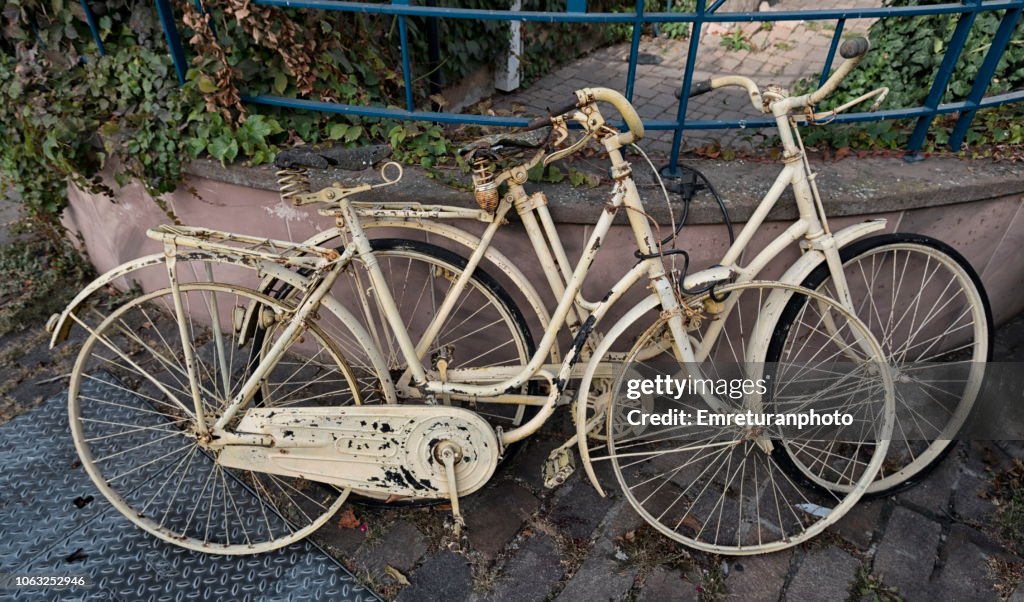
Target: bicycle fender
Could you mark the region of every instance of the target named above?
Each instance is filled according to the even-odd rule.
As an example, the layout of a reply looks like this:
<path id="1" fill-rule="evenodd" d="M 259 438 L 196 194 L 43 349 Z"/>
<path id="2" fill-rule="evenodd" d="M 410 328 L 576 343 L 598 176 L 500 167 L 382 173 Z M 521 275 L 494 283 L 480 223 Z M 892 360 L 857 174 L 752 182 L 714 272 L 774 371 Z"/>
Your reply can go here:
<path id="1" fill-rule="evenodd" d="M 617 339 L 638 320 L 651 311 L 659 307 L 660 301 L 655 296 L 649 296 L 632 308 L 613 325 L 606 333 L 593 353 L 587 365 L 580 383 L 576 408 L 576 433 L 578 450 L 582 464 L 591 483 L 602 497 L 606 495 L 597 478 L 589 454 L 586 424 L 586 402 L 591 383 L 602 359 Z"/>
<path id="2" fill-rule="evenodd" d="M 133 272 L 166 262 L 166 255 L 162 252 L 144 256 L 117 266 L 100 275 L 86 286 L 72 299 L 61 313 L 51 315 L 46 324 L 47 331 L 51 333 L 50 349 L 51 349 L 66 339 L 75 320 L 68 320 L 79 311 L 83 303 L 95 293 L 119 279 L 127 276 Z M 177 256 L 179 261 L 218 259 L 208 251 L 198 250 L 180 251 Z M 279 271 L 299 276 L 293 272 L 283 269 Z M 275 269 L 275 278 L 280 276 Z"/>
<path id="3" fill-rule="evenodd" d="M 93 294 L 114 281 L 134 271 L 160 263 L 165 262 L 165 256 L 162 252 L 139 258 L 115 267 L 95 279 L 86 286 L 72 299 L 61 313 L 51 315 L 46 325 L 47 331 L 51 333 L 50 349 L 54 348 L 58 344 L 66 339 L 74 322 L 67 320 L 80 309 L 81 304 Z"/>
<path id="4" fill-rule="evenodd" d="M 825 261 L 824 253 L 819 250 L 812 249 L 804 254 L 778 279 L 782 282 L 790 284 L 801 285 L 805 278 L 820 264 Z M 854 241 L 867 235 L 885 228 L 888 221 L 882 217 L 854 224 L 832 234 L 835 246 L 841 248 Z"/>
<path id="5" fill-rule="evenodd" d="M 779 289 L 769 294 L 762 307 L 752 331 L 754 334 L 751 340 L 757 342 L 748 348 L 745 361 L 757 364 L 763 362 L 767 349 L 768 338 L 792 295 L 792 291 Z M 803 254 L 778 280 L 783 283 L 800 286 L 809 274 L 826 260 L 824 252 L 813 248 Z M 833 243 L 838 250 L 855 240 L 885 228 L 887 220 L 881 218 L 869 220 L 847 227 L 833 234 Z"/>

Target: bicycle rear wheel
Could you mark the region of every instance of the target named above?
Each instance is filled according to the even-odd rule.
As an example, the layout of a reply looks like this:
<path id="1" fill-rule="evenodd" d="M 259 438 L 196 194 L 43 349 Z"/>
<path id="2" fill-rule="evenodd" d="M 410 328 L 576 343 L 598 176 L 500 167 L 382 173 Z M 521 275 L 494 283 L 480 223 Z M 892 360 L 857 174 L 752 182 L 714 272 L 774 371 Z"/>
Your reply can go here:
<path id="1" fill-rule="evenodd" d="M 893 425 L 893 385 L 879 346 L 862 322 L 834 301 L 803 288 L 767 281 L 723 286 L 714 294 L 727 296 L 724 305 L 717 305 L 707 294 L 687 301 L 689 329 L 699 366 L 684 365 L 667 327 L 669 316 L 662 316 L 637 339 L 614 386 L 608 417 L 608 459 L 628 501 L 646 521 L 668 537 L 692 547 L 712 553 L 742 555 L 776 551 L 806 541 L 840 518 L 864 494 L 883 461 Z M 840 472 L 852 486 L 846 491 L 808 490 L 781 469 L 773 452 L 781 442 L 798 438 L 818 447 L 857 437 L 863 442 L 863 453 L 826 458 L 816 469 L 824 473 Z M 775 319 L 770 308 L 784 308 L 786 297 L 803 297 L 817 313 L 818 321 L 805 320 L 797 337 L 813 341 L 820 354 L 777 369 L 765 366 L 762 359 Z M 813 412 L 852 415 L 851 426 L 802 429 L 767 422 L 766 415 L 794 423 Z M 635 424 L 643 414 L 664 416 L 657 423 Z M 835 333 L 823 336 L 825 320 L 834 323 Z M 654 383 L 644 391 L 644 380 Z"/>
<path id="2" fill-rule="evenodd" d="M 273 318 L 286 315 L 287 308 L 267 296 L 233 285 L 206 283 L 180 285 L 186 337 L 183 344 L 171 289 L 163 289 L 139 296 L 109 314 L 90 334 L 81 349 L 69 383 L 69 413 L 72 436 L 85 469 L 103 495 L 133 523 L 161 539 L 186 548 L 215 554 L 248 554 L 271 550 L 301 539 L 326 522 L 342 505 L 350 492 L 296 478 L 222 467 L 217 461 L 218 451 L 200 442 L 192 396 L 193 383 L 198 389 L 208 426 L 214 422 L 283 330 Z M 343 354 L 315 325 L 309 325 L 263 379 L 254 403 L 268 407 L 301 407 L 358 404 L 373 398 L 376 379 L 370 366 L 349 349 Z M 262 336 L 242 336 L 240 330 L 246 310 L 253 309 L 266 325 Z M 190 378 L 184 356 L 186 343 L 195 357 L 195 379 Z"/>
<path id="3" fill-rule="evenodd" d="M 427 344 L 423 359 L 426 368 L 438 377 L 439 360 L 444 359 L 449 370 L 508 367 L 525 365 L 537 348 L 523 314 L 507 291 L 479 266 L 469 278 L 435 336 Z M 374 256 L 390 286 L 396 310 L 415 345 L 422 340 L 429 325 L 455 284 L 464 274 L 467 260 L 451 251 L 422 241 L 399 239 L 372 239 L 371 243 Z M 341 275 L 332 289 L 332 295 L 358 318 L 381 350 L 393 380 L 397 385 L 408 367 L 378 296 L 357 257 L 352 268 Z M 450 399 L 443 402 L 473 410 L 494 426 L 509 429 L 520 425 L 535 413 L 536 408 L 527 405 L 490 403 L 486 398 L 470 401 Z M 329 317 L 318 321 L 318 325 L 330 336 L 346 326 Z M 406 397 L 401 402 L 417 403 L 418 399 Z M 518 392 L 526 393 L 531 387 L 524 384 Z"/>
<path id="4" fill-rule="evenodd" d="M 868 489 L 868 495 L 886 495 L 916 484 L 935 467 L 955 444 L 956 436 L 975 403 L 992 350 L 992 324 L 991 309 L 980 278 L 963 256 L 950 246 L 924 235 L 898 233 L 866 238 L 840 250 L 846 280 L 858 315 L 879 341 L 894 371 L 896 403 L 896 423 L 892 441 L 878 476 Z M 793 299 L 783 313 L 768 355 L 769 361 L 777 361 L 790 347 L 789 325 L 801 319 L 800 299 Z M 827 265 L 822 264 L 805 279 L 803 285 L 829 296 L 836 296 L 834 283 Z M 796 446 L 788 449 L 790 473 L 796 478 L 809 478 L 808 456 Z M 810 478 L 821 487 L 839 487 L 844 485 Z"/>

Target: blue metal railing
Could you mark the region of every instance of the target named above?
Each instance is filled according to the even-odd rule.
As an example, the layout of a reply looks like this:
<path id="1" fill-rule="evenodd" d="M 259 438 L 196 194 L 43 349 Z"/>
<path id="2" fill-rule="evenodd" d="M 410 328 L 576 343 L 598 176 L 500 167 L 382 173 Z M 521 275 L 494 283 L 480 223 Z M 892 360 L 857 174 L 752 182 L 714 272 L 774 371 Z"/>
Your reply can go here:
<path id="1" fill-rule="evenodd" d="M 522 127 L 528 123 L 528 118 L 506 117 L 416 110 L 406 19 L 411 16 L 455 19 L 606 24 L 631 24 L 632 28 L 625 95 L 632 101 L 639 53 L 640 32 L 647 23 L 693 23 L 688 56 L 681 78 L 678 108 L 675 120 L 644 120 L 647 130 L 674 131 L 667 176 L 676 170 L 684 131 L 693 130 L 769 127 L 775 124 L 771 118 L 736 120 L 686 120 L 686 113 L 700 39 L 701 26 L 705 23 L 723 23 L 828 20 L 837 21 L 821 77 L 822 83 L 830 72 L 847 20 L 857 18 L 886 19 L 945 14 L 958 15 L 956 26 L 923 105 L 890 110 L 841 114 L 834 121 L 850 123 L 888 119 L 917 119 L 907 146 L 908 157 L 916 157 L 936 116 L 959 112 L 949 143 L 953 149 L 959 149 L 978 109 L 1024 100 L 1024 89 L 985 98 L 988 87 L 1024 10 L 1024 0 L 969 0 L 939 4 L 892 7 L 756 12 L 718 12 L 726 0 L 698 0 L 694 12 L 645 12 L 645 0 L 636 0 L 634 13 L 586 12 L 586 0 L 567 0 L 566 12 L 491 10 L 412 5 L 409 0 L 392 0 L 389 4 L 332 0 L 253 0 L 255 4 L 279 7 L 395 16 L 398 20 L 406 109 L 351 105 L 262 94 L 242 98 L 246 103 L 357 116 L 496 126 Z M 953 72 L 963 51 L 978 12 L 1004 11 L 968 96 L 964 101 L 943 103 Z M 184 81 L 187 63 L 169 0 L 155 0 L 179 80 Z"/>

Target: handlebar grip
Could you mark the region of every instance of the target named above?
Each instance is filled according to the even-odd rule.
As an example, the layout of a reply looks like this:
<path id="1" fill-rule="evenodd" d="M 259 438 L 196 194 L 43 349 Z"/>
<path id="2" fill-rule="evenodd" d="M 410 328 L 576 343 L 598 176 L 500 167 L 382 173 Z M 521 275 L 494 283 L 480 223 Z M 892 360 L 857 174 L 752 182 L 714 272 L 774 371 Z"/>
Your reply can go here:
<path id="1" fill-rule="evenodd" d="M 690 98 L 710 92 L 713 88 L 711 79 L 706 79 L 692 84 L 689 95 Z"/>
<path id="2" fill-rule="evenodd" d="M 842 58 L 847 59 L 858 58 L 867 53 L 870 48 L 870 42 L 865 37 L 857 37 L 848 40 L 843 43 L 840 48 L 840 54 Z"/>
<path id="3" fill-rule="evenodd" d="M 539 117 L 534 119 L 528 123 L 524 130 L 525 131 L 530 131 L 542 128 L 551 124 L 551 119 L 556 116 L 560 116 L 576 109 L 578 105 L 577 101 L 575 99 L 562 107 L 554 110 L 548 109 L 549 116 Z"/>
<path id="4" fill-rule="evenodd" d="M 712 79 L 708 79 L 693 83 L 692 83 L 688 97 L 691 98 L 709 92 L 713 90 Z M 678 88 L 674 90 L 674 94 L 677 99 L 681 98 L 682 90 Z"/>

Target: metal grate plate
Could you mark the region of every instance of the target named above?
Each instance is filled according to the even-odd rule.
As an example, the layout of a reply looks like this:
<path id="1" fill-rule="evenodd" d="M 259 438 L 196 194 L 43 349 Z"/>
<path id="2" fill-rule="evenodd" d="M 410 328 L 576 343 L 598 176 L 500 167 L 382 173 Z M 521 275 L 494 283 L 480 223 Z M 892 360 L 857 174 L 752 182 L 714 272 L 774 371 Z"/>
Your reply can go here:
<path id="1" fill-rule="evenodd" d="M 273 552 L 251 556 L 211 556 L 170 545 L 140 530 L 108 504 L 79 465 L 69 430 L 66 395 L 58 395 L 31 411 L 0 427 L 0 569 L 3 573 L 69 575 L 88 575 L 92 584 L 88 589 L 52 590 L 40 589 L 0 590 L 0 599 L 33 600 L 66 599 L 99 600 L 215 601 L 230 600 L 336 600 L 371 601 L 379 598 L 361 586 L 347 570 L 307 540 Z M 103 383 L 84 383 L 83 394 L 113 399 L 131 394 Z"/>

